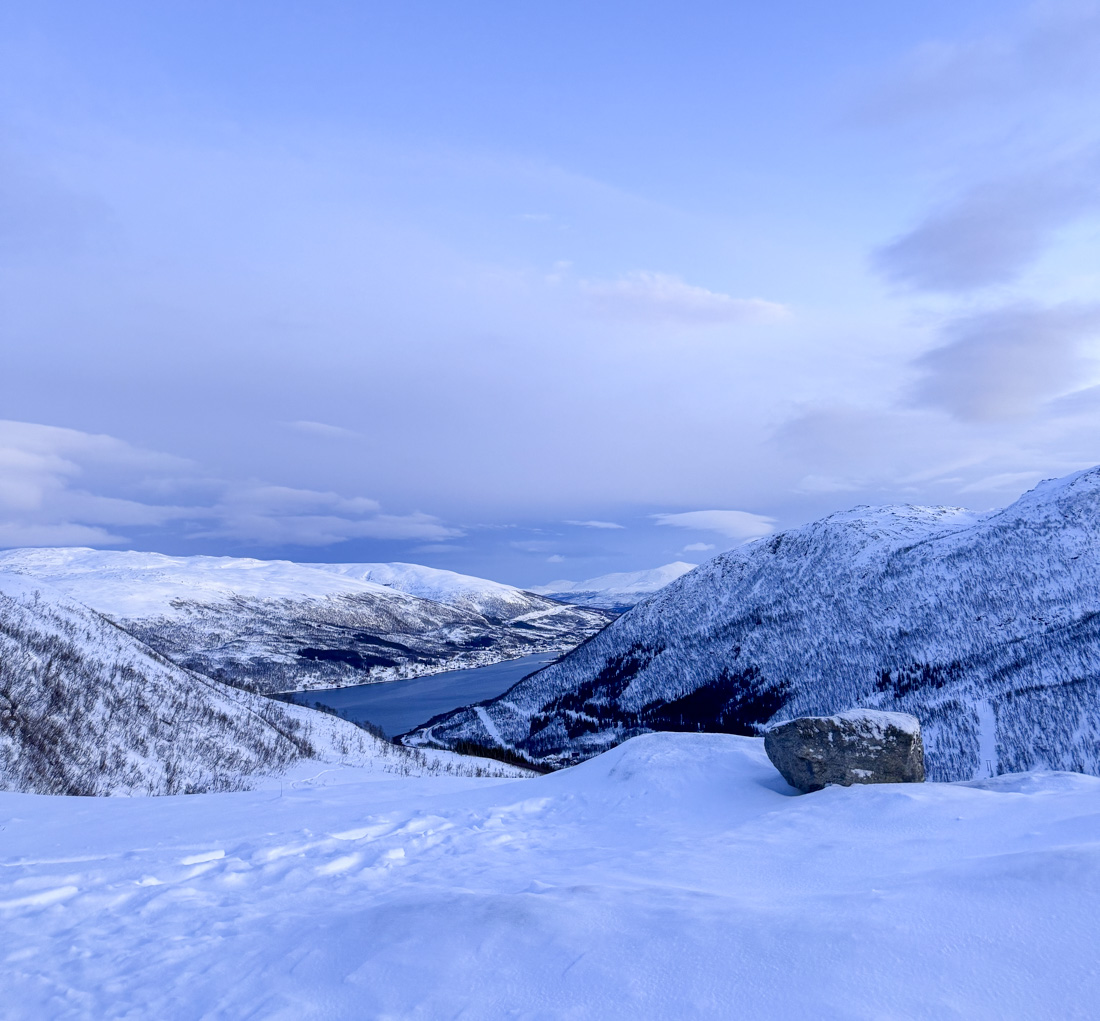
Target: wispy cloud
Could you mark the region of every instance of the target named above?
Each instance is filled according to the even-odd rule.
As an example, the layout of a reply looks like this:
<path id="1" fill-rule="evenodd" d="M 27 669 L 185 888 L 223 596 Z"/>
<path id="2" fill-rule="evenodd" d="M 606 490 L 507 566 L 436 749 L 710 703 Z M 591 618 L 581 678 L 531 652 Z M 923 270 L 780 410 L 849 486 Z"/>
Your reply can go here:
<path id="1" fill-rule="evenodd" d="M 300 433 L 321 438 L 338 439 L 360 438 L 362 434 L 350 429 L 321 422 L 305 420 L 300 420 L 287 423 L 291 428 Z"/>
<path id="2" fill-rule="evenodd" d="M 771 533 L 774 529 L 775 519 L 739 510 L 699 510 L 687 512 L 656 514 L 652 516 L 658 525 L 669 526 L 714 532 L 738 541 L 748 541 Z"/>
<path id="3" fill-rule="evenodd" d="M 566 520 L 564 524 L 580 527 L 599 529 L 623 529 L 626 527 L 618 523 L 595 520 Z"/>
<path id="4" fill-rule="evenodd" d="M 645 271 L 633 273 L 615 280 L 581 280 L 580 287 L 592 310 L 600 315 L 635 321 L 655 321 L 688 326 L 702 326 L 779 320 L 789 315 L 788 309 L 781 304 L 756 298 L 738 298 L 687 283 L 674 275 Z"/>
<path id="5" fill-rule="evenodd" d="M 463 533 L 420 511 L 403 515 L 384 513 L 376 499 L 275 485 L 259 481 L 245 482 L 211 479 L 191 461 L 136 447 L 114 437 L 24 422 L 0 421 L 0 545 L 118 545 L 128 542 L 128 530 L 168 528 L 193 539 L 226 538 L 249 544 L 327 545 L 354 538 L 445 540 Z"/>
<path id="6" fill-rule="evenodd" d="M 696 552 L 703 552 L 715 549 L 716 548 L 715 544 L 700 542 L 696 542 L 687 545 L 682 548 L 681 552 L 687 553 Z"/>
<path id="7" fill-rule="evenodd" d="M 1084 155 L 1043 166 L 1026 174 L 981 181 L 930 213 L 918 226 L 876 252 L 873 259 L 876 268 L 889 280 L 927 291 L 964 292 L 1014 279 L 1043 251 L 1056 230 L 1100 206 L 1100 159 L 1094 151 Z"/>
<path id="8" fill-rule="evenodd" d="M 972 421 L 991 421 L 1022 417 L 1036 410 L 1040 402 L 1090 383 L 1088 367 L 1081 350 L 1084 341 L 1100 336 L 1100 304 L 1087 305 L 1073 304 L 1050 307 L 1022 304 L 954 320 L 943 329 L 946 343 L 924 354 L 914 362 L 923 374 L 914 392 L 918 404 L 942 408 L 957 418 Z"/>

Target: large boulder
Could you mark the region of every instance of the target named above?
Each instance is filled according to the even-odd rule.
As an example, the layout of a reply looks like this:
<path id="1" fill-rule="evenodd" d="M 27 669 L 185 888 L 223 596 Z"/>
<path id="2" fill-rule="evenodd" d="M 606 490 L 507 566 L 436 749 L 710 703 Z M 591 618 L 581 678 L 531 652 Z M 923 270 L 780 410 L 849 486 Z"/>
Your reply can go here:
<path id="1" fill-rule="evenodd" d="M 913 715 L 864 709 L 855 709 L 829 717 L 804 717 L 774 726 L 765 733 L 765 749 L 771 761 L 789 784 L 805 792 L 816 791 L 830 784 L 923 782 L 924 778 L 923 747 L 919 720 Z"/>

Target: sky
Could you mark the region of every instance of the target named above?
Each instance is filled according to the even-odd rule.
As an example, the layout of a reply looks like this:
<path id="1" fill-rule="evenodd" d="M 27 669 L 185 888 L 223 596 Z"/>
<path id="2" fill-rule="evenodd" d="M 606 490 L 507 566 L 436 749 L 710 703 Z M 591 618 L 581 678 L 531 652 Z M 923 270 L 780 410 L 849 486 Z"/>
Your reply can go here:
<path id="1" fill-rule="evenodd" d="M 65 545 L 323 561 L 413 561 L 527 585 L 706 559 L 730 546 L 860 504 L 910 503 L 1000 507 L 1040 480 L 1100 463 L 1100 2 L 988 0 L 606 3 L 234 2 L 33 2 L 0 6 L 0 546 Z"/>

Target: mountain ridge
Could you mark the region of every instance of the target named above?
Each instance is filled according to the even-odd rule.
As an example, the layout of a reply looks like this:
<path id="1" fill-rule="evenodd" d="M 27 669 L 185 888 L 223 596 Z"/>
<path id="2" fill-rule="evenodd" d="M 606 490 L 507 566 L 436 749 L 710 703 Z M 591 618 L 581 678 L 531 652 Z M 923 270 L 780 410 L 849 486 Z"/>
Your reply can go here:
<path id="1" fill-rule="evenodd" d="M 170 557 L 162 554 L 70 548 L 40 548 L 0 551 L 0 570 L 35 578 L 94 609 L 179 665 L 246 689 L 269 693 L 400 679 L 490 663 L 535 653 L 562 652 L 602 628 L 612 616 L 602 610 L 571 606 L 503 584 L 416 565 L 390 564 L 316 565 L 226 557 Z"/>

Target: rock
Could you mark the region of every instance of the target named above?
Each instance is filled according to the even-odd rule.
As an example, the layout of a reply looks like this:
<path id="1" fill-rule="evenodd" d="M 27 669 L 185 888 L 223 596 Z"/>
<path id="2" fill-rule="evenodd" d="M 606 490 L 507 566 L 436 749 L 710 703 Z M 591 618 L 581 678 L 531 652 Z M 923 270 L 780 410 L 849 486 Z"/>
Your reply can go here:
<path id="1" fill-rule="evenodd" d="M 924 782 L 923 746 L 919 720 L 913 715 L 864 709 L 854 709 L 829 717 L 803 717 L 777 725 L 765 733 L 765 749 L 769 758 L 789 784 L 805 792 L 815 791 L 831 784 Z"/>

